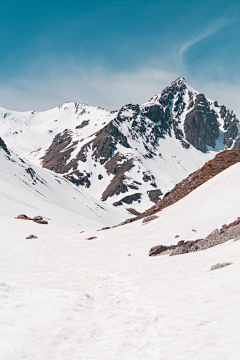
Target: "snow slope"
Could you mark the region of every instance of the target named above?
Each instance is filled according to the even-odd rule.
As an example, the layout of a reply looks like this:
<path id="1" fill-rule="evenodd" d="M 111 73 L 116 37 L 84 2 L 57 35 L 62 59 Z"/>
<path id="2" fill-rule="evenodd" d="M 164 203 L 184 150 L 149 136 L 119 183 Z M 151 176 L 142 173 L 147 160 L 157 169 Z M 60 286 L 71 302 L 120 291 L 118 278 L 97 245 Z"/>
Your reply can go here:
<path id="1" fill-rule="evenodd" d="M 32 359 L 39 360 L 47 359 L 118 360 L 193 360 L 238 360 L 240 351 L 239 337 L 240 333 L 240 287 L 239 283 L 240 269 L 240 241 L 230 241 L 207 250 L 173 257 L 165 256 L 149 258 L 148 253 L 152 246 L 160 244 L 172 244 L 182 239 L 186 240 L 204 237 L 213 230 L 236 219 L 239 215 L 240 194 L 239 190 L 240 174 L 239 162 L 208 181 L 178 202 L 160 212 L 158 218 L 145 225 L 140 221 L 104 231 L 87 230 L 80 234 L 78 228 L 70 227 L 44 226 L 0 216 L 0 271 L 2 279 L 0 286 L 1 312 L 0 333 L 0 360 Z M 234 264 L 209 273 L 211 266 L 220 262 L 230 262 Z M 30 233 L 35 233 L 39 239 L 25 240 Z M 86 241 L 88 236 L 97 236 L 96 240 Z"/>
<path id="2" fill-rule="evenodd" d="M 88 227 L 92 227 L 97 228 L 116 224 L 126 219 L 129 215 L 127 212 L 104 204 L 85 193 L 83 189 L 80 189 L 65 179 L 45 169 L 33 165 L 25 160 L 20 158 L 12 152 L 8 155 L 0 146 L 0 199 L 1 203 L 0 210 L 0 216 L 16 217 L 20 214 L 26 214 L 31 217 L 39 215 L 50 218 L 52 224 L 69 226 Z"/>
<path id="3" fill-rule="evenodd" d="M 140 212 L 144 211 L 155 203 L 167 192 L 183 179 L 196 170 L 222 150 L 240 147 L 239 124 L 235 114 L 224 106 L 219 106 L 216 101 L 207 99 L 189 86 L 183 78 L 179 78 L 171 84 L 158 95 L 154 96 L 151 100 L 141 105 L 128 104 L 116 111 L 110 113 L 103 109 L 73 102 L 65 103 L 56 108 L 43 112 L 29 112 L 21 113 L 0 108 L 0 134 L 6 141 L 9 147 L 21 156 L 26 158 L 37 165 L 41 165 L 65 177 L 77 185 L 84 187 L 87 193 L 110 204 L 125 208 L 133 208 Z"/>

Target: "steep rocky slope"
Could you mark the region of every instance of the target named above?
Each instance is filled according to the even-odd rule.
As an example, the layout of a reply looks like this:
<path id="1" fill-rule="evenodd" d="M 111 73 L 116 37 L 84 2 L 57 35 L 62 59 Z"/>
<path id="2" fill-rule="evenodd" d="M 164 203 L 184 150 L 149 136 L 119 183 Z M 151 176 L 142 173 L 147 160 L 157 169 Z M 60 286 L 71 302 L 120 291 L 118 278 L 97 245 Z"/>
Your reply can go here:
<path id="1" fill-rule="evenodd" d="M 171 84 L 158 95 L 142 105 L 130 104 L 110 113 L 101 108 L 95 108 L 79 103 L 66 103 L 52 110 L 41 113 L 20 113 L 1 110 L 1 133 L 16 152 L 42 166 L 63 176 L 78 186 L 83 186 L 88 193 L 106 202 L 120 207 L 133 208 L 140 212 L 162 199 L 162 196 L 188 175 L 200 168 L 205 162 L 214 157 L 216 153 L 225 149 L 240 149 L 239 122 L 234 113 L 224 106 L 219 106 L 217 102 L 210 100 L 190 87 L 183 78 L 179 78 Z"/>
<path id="2" fill-rule="evenodd" d="M 240 162 L 240 150 L 227 150 L 217 154 L 215 158 L 209 161 L 200 169 L 191 174 L 185 179 L 179 183 L 169 192 L 165 194 L 162 200 L 161 200 L 154 206 L 144 212 L 137 217 L 136 220 L 152 215 L 173 204 L 186 196 L 195 189 L 207 181 L 234 164 Z"/>

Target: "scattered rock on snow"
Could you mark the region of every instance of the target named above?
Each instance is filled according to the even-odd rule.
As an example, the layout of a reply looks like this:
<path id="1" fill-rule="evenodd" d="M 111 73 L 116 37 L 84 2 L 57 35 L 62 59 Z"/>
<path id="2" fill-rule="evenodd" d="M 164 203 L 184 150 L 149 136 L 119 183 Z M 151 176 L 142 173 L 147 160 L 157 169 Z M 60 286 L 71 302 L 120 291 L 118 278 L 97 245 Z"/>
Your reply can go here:
<path id="1" fill-rule="evenodd" d="M 48 224 L 48 221 L 46 220 L 32 220 L 35 222 L 39 224 Z"/>
<path id="2" fill-rule="evenodd" d="M 43 220 L 43 217 L 41 216 L 35 216 L 33 219 L 33 221 Z"/>
<path id="3" fill-rule="evenodd" d="M 25 238 L 28 239 L 37 239 L 38 237 L 32 234 L 27 237 Z"/>
<path id="4" fill-rule="evenodd" d="M 24 214 L 21 214 L 17 216 L 17 219 L 31 220 L 33 220 L 33 219 Z"/>
<path id="5" fill-rule="evenodd" d="M 232 264 L 233 263 L 229 263 L 226 262 L 222 263 L 217 263 L 217 264 L 212 266 L 210 270 L 210 271 L 218 269 Z"/>
<path id="6" fill-rule="evenodd" d="M 152 216 L 145 217 L 142 221 L 142 223 L 147 223 L 153 220 L 158 218 L 158 216 L 154 215 L 150 215 Z"/>
<path id="7" fill-rule="evenodd" d="M 92 240 L 98 238 L 95 236 L 91 237 L 85 239 L 87 240 Z"/>
<path id="8" fill-rule="evenodd" d="M 206 237 L 202 239 L 192 240 L 187 241 L 181 240 L 175 245 L 168 246 L 162 245 L 156 246 L 150 249 L 149 256 L 152 256 L 170 254 L 170 256 L 183 254 L 186 253 L 204 250 L 223 243 L 229 240 L 234 239 L 240 239 L 240 217 L 237 220 L 227 225 L 225 223 L 220 230 L 216 229 L 213 231 Z"/>

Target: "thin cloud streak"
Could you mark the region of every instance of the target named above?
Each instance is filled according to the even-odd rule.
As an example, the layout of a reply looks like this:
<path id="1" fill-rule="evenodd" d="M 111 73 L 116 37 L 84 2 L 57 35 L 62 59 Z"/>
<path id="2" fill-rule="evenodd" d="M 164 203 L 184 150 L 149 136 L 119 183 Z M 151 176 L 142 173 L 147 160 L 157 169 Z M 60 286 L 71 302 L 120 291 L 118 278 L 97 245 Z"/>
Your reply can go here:
<path id="1" fill-rule="evenodd" d="M 152 66 L 143 67 L 133 71 L 117 72 L 109 71 L 102 68 L 89 69 L 73 66 L 70 72 L 62 67 L 50 71 L 45 78 L 35 81 L 30 78 L 20 78 L 12 80 L 10 84 L 0 85 L 0 97 L 1 101 L 0 106 L 10 110 L 27 111 L 33 110 L 42 111 L 53 108 L 66 101 L 76 101 L 82 103 L 86 103 L 93 106 L 100 106 L 105 108 L 110 111 L 117 109 L 128 103 L 136 103 L 140 104 L 146 102 L 153 96 L 160 93 L 167 86 L 178 77 L 183 75 L 191 86 L 212 100 L 217 100 L 220 105 L 224 104 L 235 112 L 240 120 L 240 86 L 225 82 L 212 82 L 205 80 L 194 79 L 188 76 L 186 72 L 173 72 Z"/>
<path id="2" fill-rule="evenodd" d="M 0 90 L 1 106 L 11 110 L 17 110 L 22 111 L 33 110 L 42 111 L 60 104 L 67 101 L 74 101 L 83 102 L 95 106 L 100 106 L 110 110 L 117 109 L 127 103 L 142 103 L 147 101 L 154 95 L 159 93 L 168 85 L 178 77 L 177 73 L 151 68 L 141 68 L 133 71 L 119 72 L 112 72 L 105 69 L 99 68 L 88 70 L 76 66 L 69 72 L 62 68 L 57 69 L 50 71 L 48 76 L 44 79 L 34 81 L 31 79 L 21 78 L 15 79 L 4 86 L 0 86 Z"/>
<path id="3" fill-rule="evenodd" d="M 225 19 L 220 19 L 222 20 L 219 20 L 213 24 L 211 26 L 198 36 L 184 43 L 184 45 L 179 49 L 178 54 L 179 59 L 182 65 L 183 65 L 184 61 L 184 55 L 192 46 L 205 39 L 217 32 L 228 24 L 230 23 L 230 21 Z"/>

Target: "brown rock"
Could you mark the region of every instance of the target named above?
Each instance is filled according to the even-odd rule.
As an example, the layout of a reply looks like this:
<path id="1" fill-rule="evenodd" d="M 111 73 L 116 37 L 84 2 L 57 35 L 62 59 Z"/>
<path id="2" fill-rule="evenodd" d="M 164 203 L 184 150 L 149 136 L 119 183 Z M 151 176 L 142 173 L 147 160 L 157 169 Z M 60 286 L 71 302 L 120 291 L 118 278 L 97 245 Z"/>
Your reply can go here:
<path id="1" fill-rule="evenodd" d="M 240 162 L 240 150 L 226 150 L 216 155 L 215 158 L 209 161 L 200 169 L 191 174 L 186 178 L 175 186 L 172 190 L 166 193 L 162 199 L 158 203 L 135 218 L 137 220 L 156 213 L 169 206 L 173 204 L 186 196 L 195 189 L 210 179 L 234 164 Z"/>
<path id="2" fill-rule="evenodd" d="M 33 235 L 29 235 L 28 237 L 25 238 L 28 239 L 37 239 L 38 237 L 32 234 Z"/>

